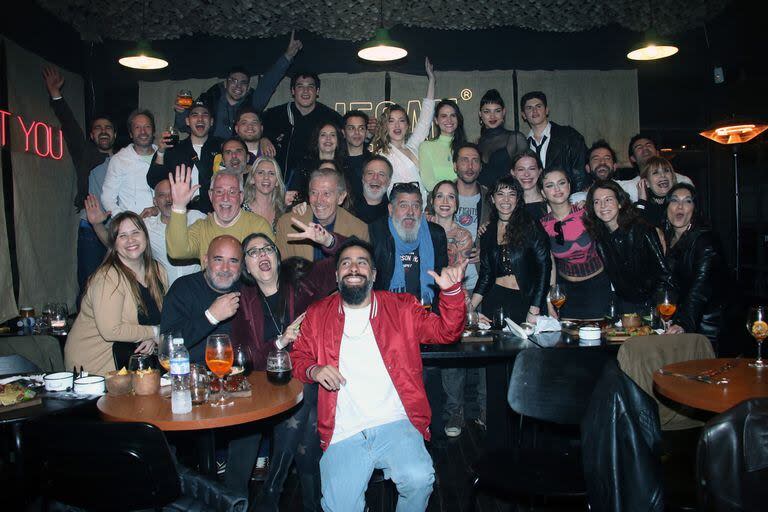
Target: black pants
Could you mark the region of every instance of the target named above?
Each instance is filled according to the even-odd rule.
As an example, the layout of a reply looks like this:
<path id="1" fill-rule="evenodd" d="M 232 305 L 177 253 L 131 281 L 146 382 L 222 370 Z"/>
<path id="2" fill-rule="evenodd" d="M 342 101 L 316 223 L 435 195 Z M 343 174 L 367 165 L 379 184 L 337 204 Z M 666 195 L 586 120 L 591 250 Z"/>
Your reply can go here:
<path id="1" fill-rule="evenodd" d="M 303 510 L 309 512 L 320 511 L 320 481 L 319 462 L 321 454 L 320 441 L 317 431 L 317 408 L 318 384 L 305 384 L 302 404 L 291 414 L 274 426 L 273 433 L 273 447 L 268 474 L 260 494 L 255 503 L 254 510 L 263 511 L 278 511 L 281 493 L 291 465 L 295 462 L 301 483 Z"/>
<path id="2" fill-rule="evenodd" d="M 611 287 L 610 282 L 604 271 L 599 274 L 585 281 L 573 282 L 565 280 L 562 276 L 558 275 L 557 280 L 566 293 L 566 301 L 560 311 L 560 316 L 564 318 L 587 319 L 601 319 L 607 314 L 611 296 Z"/>
<path id="3" fill-rule="evenodd" d="M 507 288 L 494 284 L 488 294 L 484 296 L 481 305 L 481 309 L 484 315 L 490 319 L 494 319 L 494 313 L 498 308 L 502 308 L 506 317 L 519 324 L 525 322 L 530 303 L 520 290 L 515 290 Z"/>

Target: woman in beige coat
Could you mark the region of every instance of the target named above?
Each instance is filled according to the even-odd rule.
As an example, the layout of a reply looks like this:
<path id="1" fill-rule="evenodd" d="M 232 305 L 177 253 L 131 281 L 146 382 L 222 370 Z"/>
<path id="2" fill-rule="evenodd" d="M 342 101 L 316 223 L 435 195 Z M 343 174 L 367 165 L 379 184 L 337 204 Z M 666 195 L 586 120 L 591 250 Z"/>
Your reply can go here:
<path id="1" fill-rule="evenodd" d="M 132 212 L 123 212 L 114 217 L 109 227 L 109 247 L 104 261 L 89 279 L 82 299 L 80 311 L 70 332 L 65 347 L 65 367 L 82 367 L 90 373 L 103 375 L 108 371 L 116 369 L 113 354 L 113 342 L 132 343 L 131 351 L 139 353 L 150 353 L 154 350 L 155 338 L 158 334 L 163 297 L 167 284 L 167 278 L 163 266 L 153 259 L 146 226 L 138 215 Z"/>

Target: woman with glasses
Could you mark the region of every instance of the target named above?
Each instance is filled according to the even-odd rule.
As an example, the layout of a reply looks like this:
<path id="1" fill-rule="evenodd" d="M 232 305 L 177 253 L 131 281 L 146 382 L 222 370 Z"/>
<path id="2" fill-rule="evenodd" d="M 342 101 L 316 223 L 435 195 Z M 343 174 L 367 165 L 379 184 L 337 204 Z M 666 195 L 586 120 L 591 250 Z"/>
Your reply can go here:
<path id="1" fill-rule="evenodd" d="M 665 199 L 666 220 L 665 237 L 668 247 L 666 259 L 675 281 L 679 287 L 678 307 L 672 319 L 668 333 L 695 332 L 706 335 L 715 345 L 721 326 L 727 270 L 723 258 L 719 241 L 711 229 L 702 219 L 698 211 L 696 190 L 693 186 L 681 183 L 672 187 Z"/>
<path id="2" fill-rule="evenodd" d="M 480 183 L 487 187 L 493 187 L 498 179 L 509 174 L 514 157 L 528 148 L 528 142 L 522 133 L 506 129 L 504 125 L 506 113 L 505 103 L 499 92 L 495 89 L 491 89 L 484 94 L 480 102 L 479 116 L 481 129 L 481 135 L 477 143 L 480 148 L 483 165 L 483 170 L 479 178 Z"/>
<path id="3" fill-rule="evenodd" d="M 467 142 L 463 117 L 459 108 L 455 101 L 448 99 L 442 99 L 435 108 L 435 120 L 436 126 L 435 137 L 419 145 L 419 157 L 420 171 L 423 183 L 427 190 L 432 191 L 439 180 L 454 180 L 456 176 L 453 164 L 453 153 L 463 144 Z"/>
<path id="4" fill-rule="evenodd" d="M 89 373 L 101 375 L 126 365 L 131 353 L 152 353 L 155 346 L 155 337 L 159 334 L 160 314 L 167 285 L 165 269 L 153 258 L 147 229 L 141 218 L 133 212 L 125 211 L 113 217 L 108 229 L 108 250 L 103 262 L 89 279 L 84 292 L 79 313 L 69 334 L 65 348 L 65 367 L 81 366 Z M 91 212 L 101 210 L 95 197 L 90 194 L 86 200 L 86 208 Z"/>
<path id="5" fill-rule="evenodd" d="M 285 198 L 286 192 L 280 167 L 276 160 L 270 157 L 260 157 L 254 163 L 251 169 L 246 175 L 244 187 L 244 198 L 242 206 L 243 210 L 255 213 L 263 217 L 275 230 L 277 219 L 285 212 L 286 206 Z"/>
<path id="6" fill-rule="evenodd" d="M 432 65 L 427 57 L 425 61 L 425 69 L 429 80 L 426 96 L 423 100 L 418 122 L 412 133 L 410 119 L 405 108 L 397 104 L 390 105 L 384 109 L 379 117 L 376 133 L 372 142 L 372 153 L 386 157 L 392 165 L 393 171 L 387 193 L 391 192 L 392 187 L 395 183 L 406 182 L 419 182 L 421 191 L 423 204 L 426 204 L 427 195 L 421 176 L 419 168 L 419 147 L 426 139 L 430 131 L 435 106 L 434 97 L 435 78 Z"/>
<path id="7" fill-rule="evenodd" d="M 674 288 L 670 272 L 665 260 L 660 231 L 644 221 L 630 201 L 628 194 L 613 180 L 599 180 L 593 184 L 587 195 L 584 222 L 588 232 L 596 244 L 597 251 L 603 263 L 606 273 L 614 288 L 618 301 L 617 305 L 620 313 L 641 313 L 646 311 L 656 292 L 664 287 Z"/>
<path id="8" fill-rule="evenodd" d="M 326 258 L 314 263 L 306 274 L 300 277 L 290 270 L 301 266 L 282 262 L 277 245 L 264 233 L 253 233 L 242 241 L 245 258 L 242 279 L 246 285 L 241 288 L 240 306 L 232 322 L 232 338 L 249 345 L 254 370 L 261 371 L 266 370 L 266 359 L 270 351 L 277 349 L 288 349 L 296 338 L 307 307 L 315 300 L 325 296 L 336 288 L 334 258 Z M 315 430 L 316 416 L 317 384 L 304 386 L 304 399 L 300 408 L 289 417 L 274 427 L 273 440 L 273 452 L 269 472 L 258 500 L 259 505 L 269 510 L 277 510 L 284 482 L 294 458 L 300 476 L 305 510 L 320 510 L 319 460 L 320 454 L 319 439 Z M 303 230 L 292 238 L 310 240 L 322 245 L 340 246 L 340 239 L 330 242 L 335 237 L 318 224 L 312 223 L 308 225 L 298 222 L 296 226 Z M 305 449 L 298 452 L 300 443 Z"/>
<path id="9" fill-rule="evenodd" d="M 643 218 L 650 224 L 656 227 L 663 227 L 667 218 L 666 205 L 666 197 L 670 190 L 677 182 L 676 175 L 670 162 L 664 157 L 651 157 L 642 168 L 638 185 L 638 200 L 636 204 Z"/>
<path id="10" fill-rule="evenodd" d="M 510 175 L 500 179 L 489 192 L 489 199 L 493 206 L 490 223 L 480 238 L 480 266 L 479 277 L 471 299 L 472 309 L 482 304 L 482 310 L 487 319 L 490 314 L 495 318 L 498 309 L 502 309 L 505 317 L 510 318 L 517 323 L 526 322 L 535 323 L 537 317 L 545 306 L 551 271 L 551 259 L 548 238 L 541 225 L 530 216 L 526 210 L 523 190 L 518 181 Z"/>
<path id="11" fill-rule="evenodd" d="M 538 180 L 538 188 L 545 199 L 550 210 L 540 221 L 549 238 L 551 252 L 555 263 L 550 284 L 559 283 L 564 289 L 567 299 L 560 311 L 560 316 L 564 318 L 589 319 L 603 318 L 610 302 L 610 284 L 593 241 L 582 222 L 586 211 L 583 206 L 572 205 L 569 200 L 571 192 L 570 178 L 562 169 L 554 168 L 542 172 Z M 555 316 L 554 311 L 550 308 L 550 315 Z"/>

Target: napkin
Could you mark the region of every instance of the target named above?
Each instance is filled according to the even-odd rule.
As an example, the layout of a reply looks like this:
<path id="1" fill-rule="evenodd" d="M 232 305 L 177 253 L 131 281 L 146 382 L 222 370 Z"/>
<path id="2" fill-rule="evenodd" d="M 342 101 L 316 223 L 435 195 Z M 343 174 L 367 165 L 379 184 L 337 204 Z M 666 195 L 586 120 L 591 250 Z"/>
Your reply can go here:
<path id="1" fill-rule="evenodd" d="M 561 331 L 561 325 L 559 321 L 553 317 L 547 316 L 538 316 L 536 321 L 534 334 L 538 334 L 544 332 L 557 332 Z"/>
<path id="2" fill-rule="evenodd" d="M 43 374 L 34 374 L 32 375 L 20 375 L 8 377 L 0 380 L 0 384 L 3 385 L 11 383 L 20 380 L 24 379 L 32 381 L 37 385 L 44 385 Z"/>
<path id="3" fill-rule="evenodd" d="M 519 325 L 509 318 L 505 318 L 506 325 L 503 329 L 504 332 L 509 332 L 520 338 L 527 339 L 528 336 L 524 328 Z"/>

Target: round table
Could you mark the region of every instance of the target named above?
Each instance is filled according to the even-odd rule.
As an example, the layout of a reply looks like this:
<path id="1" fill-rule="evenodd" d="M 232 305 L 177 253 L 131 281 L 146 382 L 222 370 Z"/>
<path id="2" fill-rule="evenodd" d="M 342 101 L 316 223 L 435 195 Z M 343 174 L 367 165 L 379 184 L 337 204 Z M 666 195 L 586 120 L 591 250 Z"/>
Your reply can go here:
<path id="1" fill-rule="evenodd" d="M 663 367 L 663 371 L 693 376 L 708 370 L 716 370 L 729 363 L 736 363 L 735 367 L 718 374 L 715 378 L 725 377 L 730 381 L 726 384 L 713 384 L 670 375 L 664 375 L 657 371 L 653 373 L 654 388 L 660 394 L 679 403 L 699 409 L 718 413 L 726 411 L 742 401 L 752 398 L 768 397 L 768 368 L 763 369 L 753 368 L 748 365 L 753 359 L 703 359 L 670 364 Z"/>
<path id="2" fill-rule="evenodd" d="M 253 372 L 248 378 L 252 388 L 251 397 L 233 397 L 233 404 L 225 407 L 215 407 L 205 404 L 193 407 L 190 413 L 179 415 L 172 414 L 170 399 L 162 397 L 158 394 L 146 396 L 127 395 L 115 396 L 108 393 L 98 400 L 97 407 L 102 417 L 107 421 L 126 422 L 144 422 L 152 424 L 165 431 L 185 431 L 207 429 L 236 425 L 272 417 L 294 407 L 303 400 L 303 384 L 294 378 L 287 385 L 274 385 L 267 380 L 265 372 Z"/>

